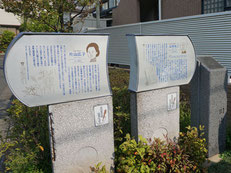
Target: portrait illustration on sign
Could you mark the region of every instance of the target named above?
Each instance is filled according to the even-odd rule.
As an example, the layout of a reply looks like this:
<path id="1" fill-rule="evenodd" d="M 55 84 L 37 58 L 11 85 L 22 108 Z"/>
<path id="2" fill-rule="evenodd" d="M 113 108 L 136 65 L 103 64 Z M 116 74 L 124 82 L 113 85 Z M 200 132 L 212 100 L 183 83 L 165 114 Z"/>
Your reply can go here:
<path id="1" fill-rule="evenodd" d="M 96 58 L 100 55 L 99 47 L 98 44 L 94 43 L 90 43 L 90 45 L 89 43 L 86 49 L 87 55 L 89 59 L 90 62 L 96 62 Z"/>

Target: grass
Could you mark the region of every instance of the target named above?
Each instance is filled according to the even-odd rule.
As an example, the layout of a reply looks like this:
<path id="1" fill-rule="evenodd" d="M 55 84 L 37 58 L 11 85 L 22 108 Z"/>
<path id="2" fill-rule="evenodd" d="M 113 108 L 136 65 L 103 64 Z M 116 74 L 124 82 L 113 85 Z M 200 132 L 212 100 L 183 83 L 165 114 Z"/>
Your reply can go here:
<path id="1" fill-rule="evenodd" d="M 212 163 L 212 164 L 209 169 L 208 172 L 211 173 L 231 173 L 231 150 L 227 150 L 229 151 L 226 151 L 219 156 L 223 159 L 218 163 Z"/>
<path id="2" fill-rule="evenodd" d="M 220 158 L 223 158 L 221 159 L 223 160 L 218 163 L 213 163 L 209 169 L 209 173 L 222 173 L 226 172 L 227 173 L 231 173 L 231 127 L 230 125 L 227 129 L 226 144 L 226 148 L 227 150 L 221 154 L 220 153 Z"/>

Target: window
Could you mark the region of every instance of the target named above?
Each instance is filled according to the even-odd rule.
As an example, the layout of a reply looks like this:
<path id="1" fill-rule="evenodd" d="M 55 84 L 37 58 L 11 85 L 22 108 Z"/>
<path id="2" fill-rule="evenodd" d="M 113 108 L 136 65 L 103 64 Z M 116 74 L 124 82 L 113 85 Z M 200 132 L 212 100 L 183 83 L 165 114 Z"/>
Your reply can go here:
<path id="1" fill-rule="evenodd" d="M 230 1 L 231 4 L 231 0 L 203 0 L 202 6 L 203 10 L 204 15 L 205 14 L 209 13 L 220 12 L 224 11 L 225 7 L 225 1 Z"/>
<path id="2" fill-rule="evenodd" d="M 108 2 L 104 3 L 102 6 L 103 10 L 107 10 L 109 6 Z"/>
<path id="3" fill-rule="evenodd" d="M 120 1 L 121 0 L 109 0 L 109 8 L 113 8 L 112 7 L 118 6 L 118 5 Z"/>
<path id="4" fill-rule="evenodd" d="M 231 0 L 225 0 L 225 10 L 231 10 Z"/>
<path id="5" fill-rule="evenodd" d="M 227 7 L 231 7 L 231 0 L 226 0 L 226 3 Z"/>

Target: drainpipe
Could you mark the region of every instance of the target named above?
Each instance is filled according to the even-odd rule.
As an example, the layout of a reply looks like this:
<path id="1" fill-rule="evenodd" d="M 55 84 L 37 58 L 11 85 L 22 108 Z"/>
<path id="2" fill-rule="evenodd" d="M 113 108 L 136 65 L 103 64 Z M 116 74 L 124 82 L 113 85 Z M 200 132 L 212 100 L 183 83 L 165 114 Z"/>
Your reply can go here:
<path id="1" fill-rule="evenodd" d="M 100 4 L 99 0 L 97 0 L 96 4 L 97 2 L 96 7 L 96 24 L 97 26 L 95 27 L 100 28 Z"/>
<path id="2" fill-rule="evenodd" d="M 162 10 L 161 6 L 162 8 L 161 0 L 158 1 L 158 4 L 159 8 L 158 6 L 159 11 L 158 9 L 159 13 L 159 20 L 163 19 L 162 18 L 161 13 L 162 15 Z"/>

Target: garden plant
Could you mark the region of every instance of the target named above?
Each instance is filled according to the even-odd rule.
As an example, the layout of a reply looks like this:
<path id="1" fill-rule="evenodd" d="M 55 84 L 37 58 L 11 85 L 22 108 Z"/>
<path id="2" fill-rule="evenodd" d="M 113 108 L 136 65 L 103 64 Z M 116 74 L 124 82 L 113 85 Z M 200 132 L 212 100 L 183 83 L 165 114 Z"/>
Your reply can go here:
<path id="1" fill-rule="evenodd" d="M 158 139 L 145 139 L 141 136 L 139 137 L 139 141 L 135 141 L 130 135 L 130 95 L 128 89 L 129 71 L 115 68 L 110 68 L 109 71 L 110 79 L 113 95 L 114 119 L 115 158 L 115 171 L 118 172 L 205 172 L 206 170 L 202 165 L 206 158 L 206 142 L 202 135 L 204 134 L 198 132 L 203 130 L 203 128 L 198 129 L 189 126 L 190 120 L 190 107 L 189 103 L 186 99 L 183 105 L 180 106 L 181 110 L 180 113 L 181 132 L 179 135 L 179 139 L 175 141 L 170 140 L 167 136 L 165 141 Z M 9 120 L 11 127 L 6 138 L 1 137 L 0 152 L 0 156 L 4 155 L 5 159 L 5 165 L 6 171 L 15 172 L 33 172 L 48 173 L 52 172 L 51 167 L 48 127 L 47 108 L 46 106 L 41 107 L 29 108 L 24 105 L 17 100 L 14 100 L 9 110 Z M 96 165 L 89 165 L 89 171 L 100 173 L 107 172 L 103 162 Z M 221 156 L 230 162 L 230 153 Z M 227 138 L 227 143 L 230 148 L 230 138 Z"/>

